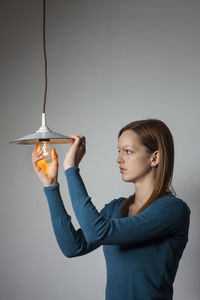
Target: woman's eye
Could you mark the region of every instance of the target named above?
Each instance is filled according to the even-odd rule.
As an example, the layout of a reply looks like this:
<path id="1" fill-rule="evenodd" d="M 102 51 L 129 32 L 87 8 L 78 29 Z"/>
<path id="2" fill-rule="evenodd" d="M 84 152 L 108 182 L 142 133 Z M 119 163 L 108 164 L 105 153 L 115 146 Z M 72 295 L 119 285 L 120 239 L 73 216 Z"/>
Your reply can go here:
<path id="1" fill-rule="evenodd" d="M 128 150 L 124 150 L 124 152 L 126 152 L 128 154 L 134 153 L 132 151 L 127 149 Z M 119 150 L 116 152 L 120 153 L 122 151 Z"/>
<path id="2" fill-rule="evenodd" d="M 132 152 L 133 151 L 127 150 L 126 149 L 127 154 L 131 154 Z"/>

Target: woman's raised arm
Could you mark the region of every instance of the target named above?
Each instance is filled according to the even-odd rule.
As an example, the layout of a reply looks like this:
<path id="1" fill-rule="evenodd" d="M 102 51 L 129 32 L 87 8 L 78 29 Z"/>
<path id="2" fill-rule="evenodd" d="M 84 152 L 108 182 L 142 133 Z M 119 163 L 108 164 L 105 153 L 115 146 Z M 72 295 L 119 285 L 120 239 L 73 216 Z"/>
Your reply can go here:
<path id="1" fill-rule="evenodd" d="M 101 244 L 92 244 L 87 242 L 81 229 L 75 230 L 75 229 L 71 221 L 71 217 L 66 211 L 61 197 L 59 188 L 59 184 L 47 187 L 44 187 L 44 191 L 47 198 L 48 203 L 53 227 L 56 239 L 61 250 L 66 257 L 74 257 L 84 255 L 96 249 Z"/>
<path id="2" fill-rule="evenodd" d="M 52 162 L 48 163 L 44 160 L 42 156 L 42 152 L 38 144 L 34 149 L 32 155 L 32 162 L 34 171 L 43 185 L 44 185 L 44 191 L 47 198 L 51 216 L 51 219 L 55 235 L 59 246 L 64 255 L 68 257 L 73 257 L 83 255 L 88 253 L 92 251 L 98 247 L 98 243 L 94 245 L 87 242 L 81 229 L 75 230 L 75 229 L 71 222 L 71 217 L 67 213 L 63 204 L 61 197 L 59 188 L 59 184 L 57 180 L 58 174 L 58 156 L 55 149 L 56 148 L 52 149 Z"/>

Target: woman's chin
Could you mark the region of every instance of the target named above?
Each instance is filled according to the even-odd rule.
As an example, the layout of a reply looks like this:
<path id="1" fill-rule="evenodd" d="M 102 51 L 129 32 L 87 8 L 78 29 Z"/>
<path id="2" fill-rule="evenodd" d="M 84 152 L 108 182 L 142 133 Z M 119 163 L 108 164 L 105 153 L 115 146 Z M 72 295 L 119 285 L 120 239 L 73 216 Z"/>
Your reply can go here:
<path id="1" fill-rule="evenodd" d="M 129 176 L 125 176 L 123 173 L 122 176 L 123 177 L 121 177 L 124 182 L 133 182 L 133 179 L 128 177 Z"/>

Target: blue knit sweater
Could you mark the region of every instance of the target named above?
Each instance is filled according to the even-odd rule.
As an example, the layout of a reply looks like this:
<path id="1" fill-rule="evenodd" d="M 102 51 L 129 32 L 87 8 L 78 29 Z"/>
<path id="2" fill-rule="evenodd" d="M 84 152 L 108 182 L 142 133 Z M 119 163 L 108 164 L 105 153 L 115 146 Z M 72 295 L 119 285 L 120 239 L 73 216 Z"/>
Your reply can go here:
<path id="1" fill-rule="evenodd" d="M 48 187 L 43 187 L 48 201 L 52 223 L 57 241 L 64 255 L 68 257 L 73 257 L 87 254 L 102 245 L 106 261 L 107 273 L 106 300 L 171 300 L 173 296 L 173 285 L 179 262 L 188 240 L 188 233 L 190 218 L 190 209 L 184 201 L 172 195 L 168 195 L 157 199 L 138 215 L 127 217 L 123 217 L 120 212 L 121 205 L 127 198 L 114 199 L 98 212 L 87 193 L 85 186 L 79 173 L 79 168 L 75 167 L 71 167 L 65 171 L 67 181 L 73 208 L 76 216 L 81 228 L 76 231 L 71 222 L 71 218 L 66 211 L 61 198 L 59 188 L 59 184 Z"/>

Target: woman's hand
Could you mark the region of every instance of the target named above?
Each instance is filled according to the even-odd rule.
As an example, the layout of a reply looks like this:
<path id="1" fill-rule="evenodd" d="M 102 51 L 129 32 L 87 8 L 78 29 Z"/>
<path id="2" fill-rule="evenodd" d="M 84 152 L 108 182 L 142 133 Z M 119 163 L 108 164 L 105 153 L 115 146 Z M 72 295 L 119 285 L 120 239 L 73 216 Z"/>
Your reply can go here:
<path id="1" fill-rule="evenodd" d="M 52 154 L 51 152 L 52 159 L 52 161 L 51 163 L 47 163 L 47 162 L 42 156 L 42 151 L 40 151 L 40 146 L 41 145 L 37 144 L 34 149 L 32 155 L 32 163 L 34 171 L 44 186 L 49 186 L 54 185 L 58 183 L 57 179 L 58 177 L 58 156 L 54 147 L 52 150 Z"/>
<path id="2" fill-rule="evenodd" d="M 77 168 L 79 164 L 85 154 L 86 150 L 86 143 L 85 138 L 84 136 L 76 135 L 70 135 L 71 139 L 72 137 L 72 141 L 70 147 L 70 148 L 65 157 L 64 164 L 64 170 L 66 170 L 71 167 L 76 166 Z"/>

